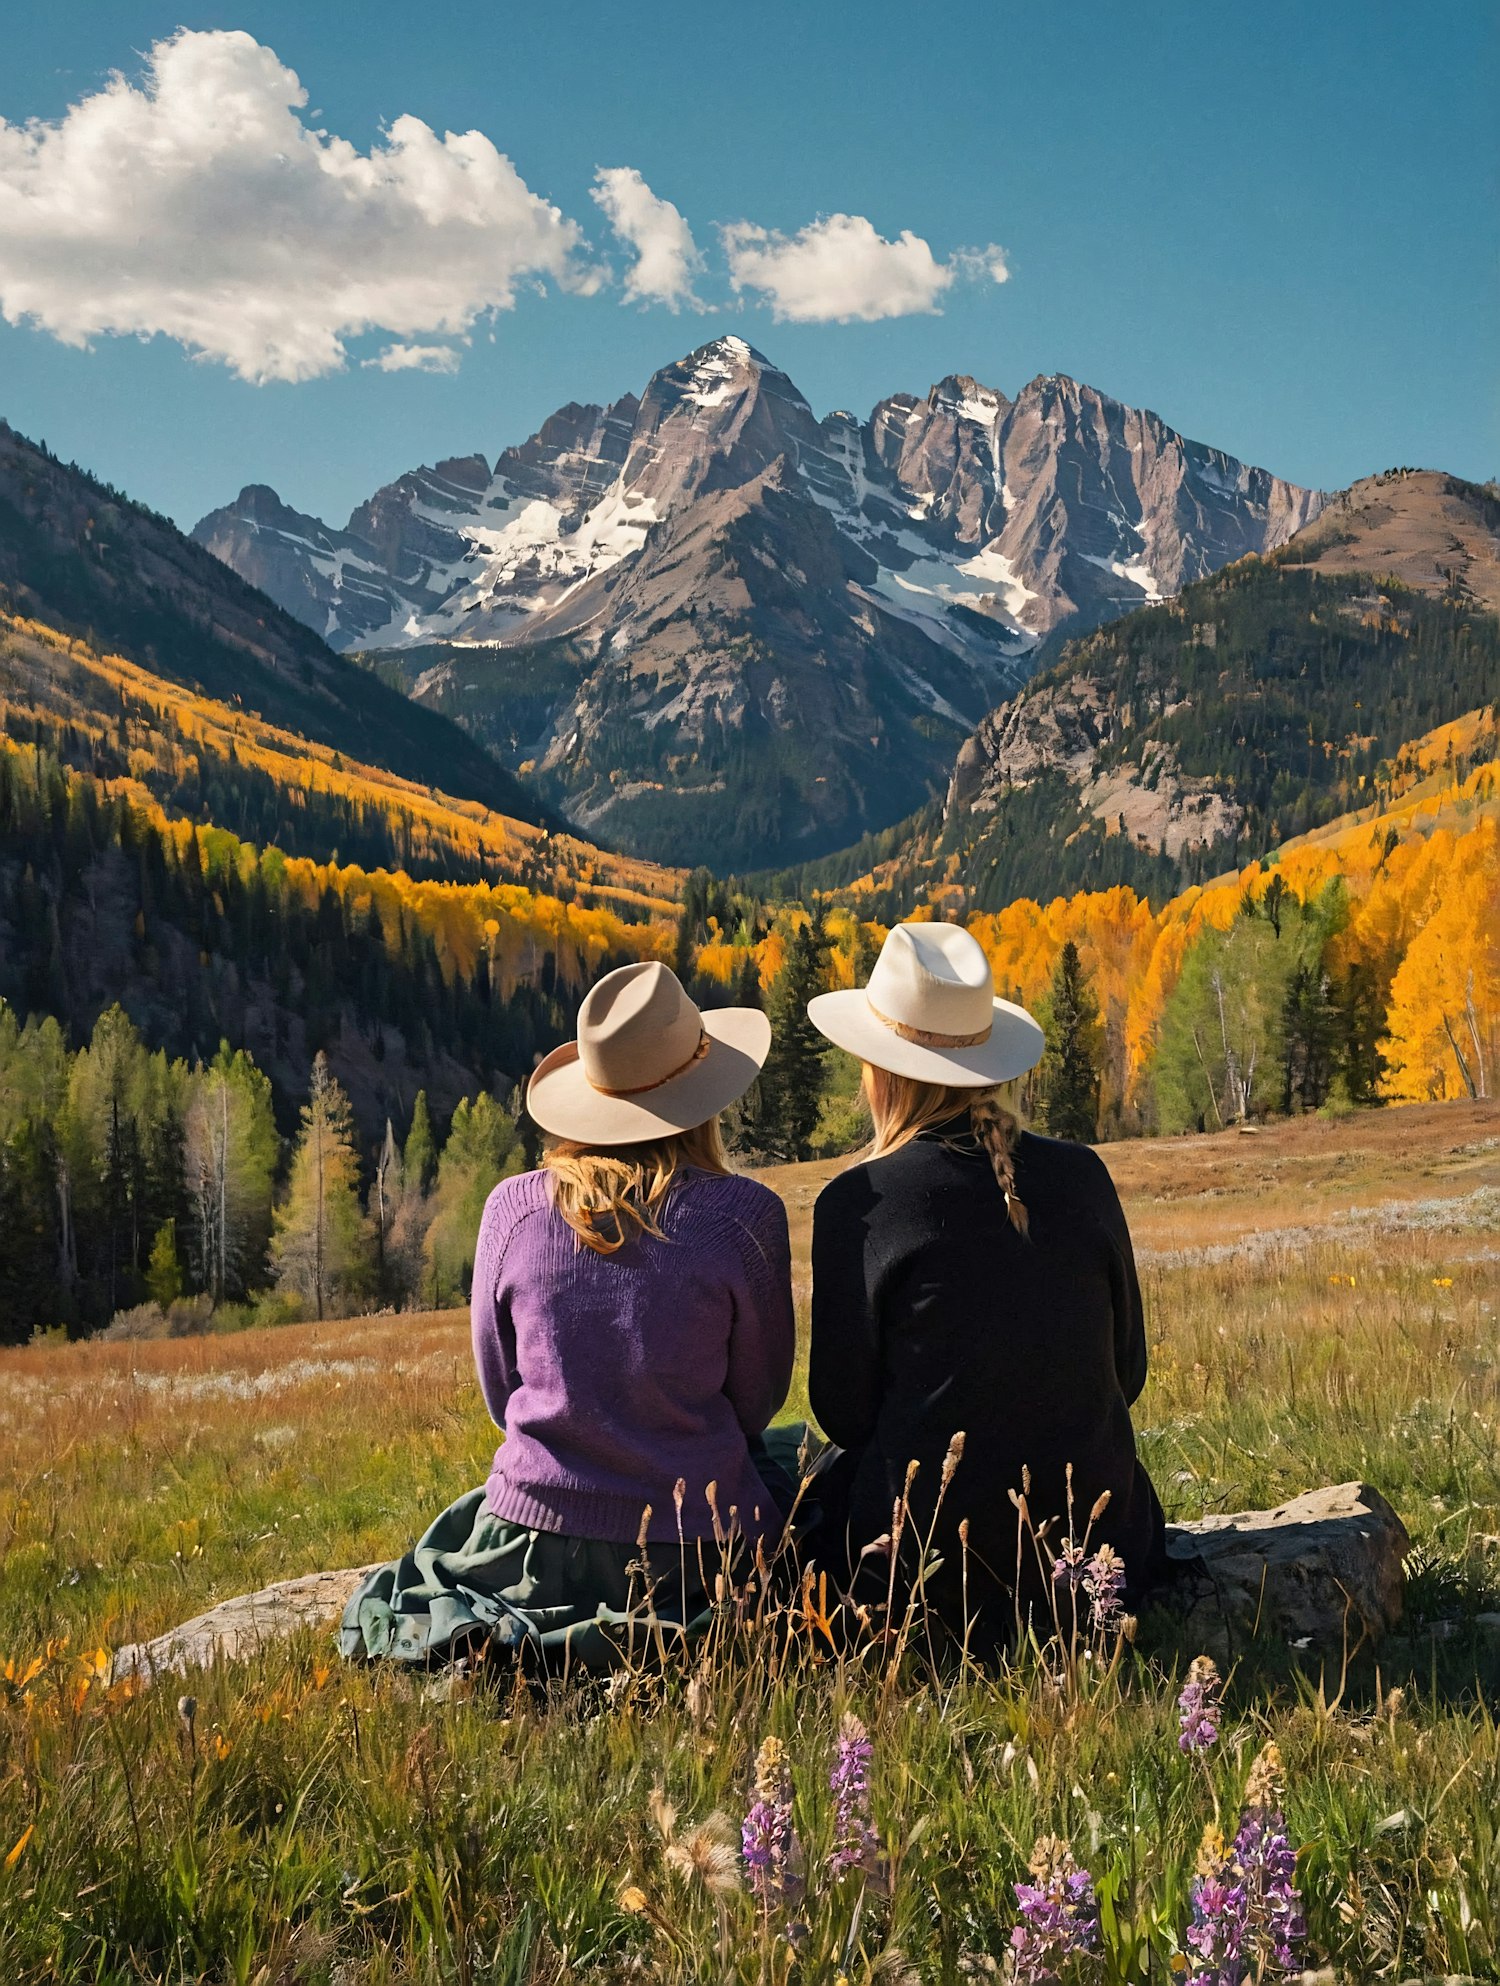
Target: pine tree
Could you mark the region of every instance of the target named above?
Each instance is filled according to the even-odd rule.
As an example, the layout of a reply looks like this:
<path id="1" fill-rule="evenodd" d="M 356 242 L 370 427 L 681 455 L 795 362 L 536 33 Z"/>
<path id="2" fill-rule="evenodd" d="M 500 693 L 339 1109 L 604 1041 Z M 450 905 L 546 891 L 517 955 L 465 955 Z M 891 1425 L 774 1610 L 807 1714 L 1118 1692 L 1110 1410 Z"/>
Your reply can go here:
<path id="1" fill-rule="evenodd" d="M 152 1247 L 145 1277 L 148 1294 L 161 1310 L 166 1311 L 181 1296 L 183 1285 L 182 1271 L 176 1245 L 176 1222 L 170 1219 L 157 1230 Z"/>
<path id="2" fill-rule="evenodd" d="M 350 1105 L 321 1050 L 313 1062 L 308 1100 L 301 1114 L 302 1128 L 294 1151 L 286 1198 L 276 1214 L 272 1253 L 278 1287 L 309 1304 L 320 1322 L 338 1304 L 368 1285 L 370 1272 L 369 1239 L 357 1192 L 358 1167 Z"/>
<path id="3" fill-rule="evenodd" d="M 824 944 L 809 920 L 800 923 L 788 941 L 784 963 L 770 991 L 766 1009 L 773 1029 L 771 1052 L 761 1073 L 747 1123 L 750 1135 L 760 1149 L 779 1160 L 796 1161 L 807 1158 L 820 1115 L 826 1041 L 807 1017 L 807 1002 L 824 989 Z"/>
<path id="4" fill-rule="evenodd" d="M 426 1093 L 424 1089 L 418 1091 L 414 1102 L 412 1117 L 403 1153 L 403 1176 L 407 1187 L 421 1194 L 430 1193 L 437 1171 L 437 1153 Z"/>
<path id="5" fill-rule="evenodd" d="M 1046 1002 L 1047 1044 L 1040 1071 L 1039 1098 L 1042 1125 L 1050 1135 L 1092 1144 L 1097 1132 L 1102 1044 L 1098 1007 L 1073 940 L 1064 943 L 1055 965 Z"/>
<path id="6" fill-rule="evenodd" d="M 439 1303 L 468 1292 L 481 1214 L 490 1192 L 501 1179 L 521 1170 L 523 1163 L 517 1124 L 488 1093 L 482 1093 L 471 1101 L 459 1102 L 441 1158 L 425 1245 L 432 1295 Z"/>
<path id="7" fill-rule="evenodd" d="M 1339 1016 L 1331 1000 L 1329 978 L 1318 960 L 1302 960 L 1294 968 L 1286 987 L 1282 1015 L 1283 1053 L 1283 1090 L 1280 1108 L 1289 1115 L 1295 1107 L 1305 1110 L 1317 1109 L 1326 1101 L 1333 1081 L 1339 1044 Z"/>

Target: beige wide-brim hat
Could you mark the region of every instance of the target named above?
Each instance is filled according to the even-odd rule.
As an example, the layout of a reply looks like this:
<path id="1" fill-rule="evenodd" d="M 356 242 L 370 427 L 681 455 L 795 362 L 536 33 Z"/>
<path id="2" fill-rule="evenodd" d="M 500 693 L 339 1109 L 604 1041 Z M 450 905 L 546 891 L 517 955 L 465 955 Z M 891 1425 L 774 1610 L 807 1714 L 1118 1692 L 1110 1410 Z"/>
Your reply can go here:
<path id="1" fill-rule="evenodd" d="M 862 1061 L 899 1076 L 959 1088 L 987 1088 L 1019 1077 L 1041 1060 L 1045 1045 L 1042 1028 L 1024 1008 L 995 996 L 990 963 L 977 941 L 962 927 L 945 923 L 912 923 L 891 928 L 866 987 L 817 995 L 808 1003 L 808 1015 L 821 1034 Z"/>
<path id="2" fill-rule="evenodd" d="M 707 1121 L 744 1093 L 755 1080 L 770 1050 L 772 1029 L 764 1013 L 746 1007 L 699 1011 L 669 967 L 654 961 L 621 967 L 594 984 L 579 1009 L 578 1039 L 551 1052 L 535 1069 L 526 1088 L 526 1110 L 544 1132 L 593 1146 L 627 1145 L 689 1130 Z"/>

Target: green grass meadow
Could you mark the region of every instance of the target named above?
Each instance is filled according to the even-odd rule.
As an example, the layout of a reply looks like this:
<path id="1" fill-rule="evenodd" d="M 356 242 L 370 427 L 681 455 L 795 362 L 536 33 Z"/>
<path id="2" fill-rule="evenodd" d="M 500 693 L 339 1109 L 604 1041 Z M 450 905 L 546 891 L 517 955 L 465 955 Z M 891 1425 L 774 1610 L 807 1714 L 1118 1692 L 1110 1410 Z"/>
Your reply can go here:
<path id="1" fill-rule="evenodd" d="M 1274 1739 L 1308 1926 L 1306 1964 L 1342 1978 L 1500 1977 L 1500 1109 L 1475 1104 L 1406 1110 L 1235 1137 L 1110 1148 L 1140 1249 L 1154 1366 L 1137 1415 L 1143 1451 L 1172 1517 L 1274 1504 L 1302 1488 L 1359 1477 L 1383 1490 L 1411 1530 L 1407 1623 L 1380 1648 L 1334 1662 L 1263 1643 L 1228 1678 L 1221 1741 L 1201 1758 L 1179 1752 L 1176 1694 L 1192 1656 L 1160 1618 L 1143 1620 L 1137 1645 L 954 1675 L 837 1654 L 810 1608 L 726 1621 L 711 1662 L 562 1689 L 344 1668 L 327 1632 L 308 1631 L 248 1662 L 143 1689 L 109 1682 L 109 1652 L 273 1579 L 390 1556 L 487 1469 L 494 1438 L 471 1375 L 465 1317 L 436 1313 L 144 1344 L 41 1344 L 0 1355 L 0 1976 L 9 1981 L 439 1982 L 1004 1979 L 1016 1897 L 1038 1836 L 1061 1836 L 1095 1879 L 1102 1949 L 1065 1977 L 1113 1981 L 1181 1978 L 1188 1895 L 1206 1825 L 1234 1826 L 1251 1758 Z M 806 1889 L 793 1908 L 763 1908 L 716 1845 L 746 1812 L 757 1745 L 774 1733 L 787 1747 Z M 829 1763 L 846 1709 L 869 1726 L 879 1873 L 831 1877 Z M 780 1174 L 800 1251 L 821 1167 Z"/>

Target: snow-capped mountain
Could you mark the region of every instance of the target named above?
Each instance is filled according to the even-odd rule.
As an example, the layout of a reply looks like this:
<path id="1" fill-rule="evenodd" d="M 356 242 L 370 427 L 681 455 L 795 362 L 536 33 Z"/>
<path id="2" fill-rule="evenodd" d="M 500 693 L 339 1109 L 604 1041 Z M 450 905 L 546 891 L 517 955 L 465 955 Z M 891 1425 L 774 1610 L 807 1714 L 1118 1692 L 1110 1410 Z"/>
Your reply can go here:
<path id="1" fill-rule="evenodd" d="M 643 392 L 606 407 L 568 405 L 493 467 L 479 454 L 414 471 L 378 492 L 337 531 L 256 487 L 202 520 L 193 536 L 339 648 L 409 652 L 389 658 L 421 699 L 447 708 L 516 762 L 530 760 L 579 825 L 652 855 L 749 865 L 813 854 L 893 820 L 942 783 L 958 739 L 1026 674 L 1032 649 L 1060 624 L 1091 625 L 1161 596 L 1247 552 L 1274 548 L 1318 511 L 1322 498 L 1180 436 L 1160 421 L 1059 376 L 1034 380 L 1013 400 L 964 376 L 880 402 L 867 422 L 840 411 L 819 420 L 790 379 L 738 337 L 724 337 L 656 373 Z"/>

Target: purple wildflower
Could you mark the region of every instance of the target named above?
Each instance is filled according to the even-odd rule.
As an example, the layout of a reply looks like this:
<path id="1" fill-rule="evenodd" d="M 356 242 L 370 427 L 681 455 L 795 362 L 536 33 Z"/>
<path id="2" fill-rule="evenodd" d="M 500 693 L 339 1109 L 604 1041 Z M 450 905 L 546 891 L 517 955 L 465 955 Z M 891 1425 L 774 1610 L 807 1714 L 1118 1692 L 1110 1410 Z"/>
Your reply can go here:
<path id="1" fill-rule="evenodd" d="M 756 1760 L 755 1798 L 746 1815 L 741 1830 L 742 1851 L 751 1890 L 768 1912 L 773 1903 L 790 1901 L 799 1889 L 798 1848 L 793 1821 L 791 1778 L 782 1741 L 770 1736 L 760 1746 Z"/>
<path id="2" fill-rule="evenodd" d="M 1299 1963 L 1299 1949 L 1306 1937 L 1306 1926 L 1295 1878 L 1296 1853 L 1289 1842 L 1282 1813 L 1277 1808 L 1253 1807 L 1245 1811 L 1232 1850 L 1235 1867 L 1245 1885 L 1247 1934 L 1257 1955 L 1282 1972 L 1295 1971 Z"/>
<path id="3" fill-rule="evenodd" d="M 1191 1894 L 1192 1919 L 1184 1939 L 1191 1953 L 1188 1986 L 1241 1986 L 1247 1974 L 1243 1956 L 1247 1917 L 1247 1901 L 1243 1886 L 1226 1880 L 1226 1870 L 1217 1875 L 1201 1875 L 1195 1880 Z"/>
<path id="4" fill-rule="evenodd" d="M 841 1722 L 836 1757 L 830 1777 L 830 1788 L 834 1796 L 834 1849 L 830 1866 L 835 1877 L 854 1867 L 872 1871 L 880 1844 L 870 1821 L 869 1774 L 874 1749 L 864 1726 L 858 1718 L 847 1712 Z"/>
<path id="5" fill-rule="evenodd" d="M 1113 1626 L 1122 1615 L 1125 1584 L 1125 1568 L 1123 1559 L 1106 1543 L 1086 1562 L 1081 1577 L 1081 1584 L 1089 1599 L 1095 1624 L 1103 1630 Z"/>
<path id="6" fill-rule="evenodd" d="M 1063 1545 L 1052 1567 L 1052 1577 L 1054 1584 L 1076 1591 L 1083 1577 L 1086 1563 L 1084 1551 L 1080 1545 L 1070 1540 Z"/>
<path id="7" fill-rule="evenodd" d="M 1210 1657 L 1200 1655 L 1190 1665 L 1187 1680 L 1178 1698 L 1180 1726 L 1179 1749 L 1186 1754 L 1202 1753 L 1212 1748 L 1219 1738 L 1219 1696 L 1221 1680 L 1216 1666 Z"/>
<path id="8" fill-rule="evenodd" d="M 1099 1947 L 1099 1916 L 1091 1875 L 1078 1867 L 1066 1844 L 1050 1836 L 1039 1839 L 1029 1867 L 1035 1881 L 1013 1885 L 1022 1921 L 1012 1929 L 1011 1941 L 1014 1986 L 1054 1986 L 1071 1956 L 1095 1954 Z"/>
<path id="9" fill-rule="evenodd" d="M 1272 1969 L 1286 1974 L 1298 1969 L 1307 1929 L 1295 1880 L 1296 1855 L 1288 1837 L 1279 1802 L 1280 1759 L 1275 1745 L 1267 1745 L 1253 1764 L 1246 1789 L 1246 1801 L 1234 1841 L 1226 1850 L 1219 1836 L 1210 1854 L 1208 1838 L 1192 1893 L 1193 1918 L 1185 1939 L 1194 1957 L 1186 1986 L 1237 1986 Z"/>

